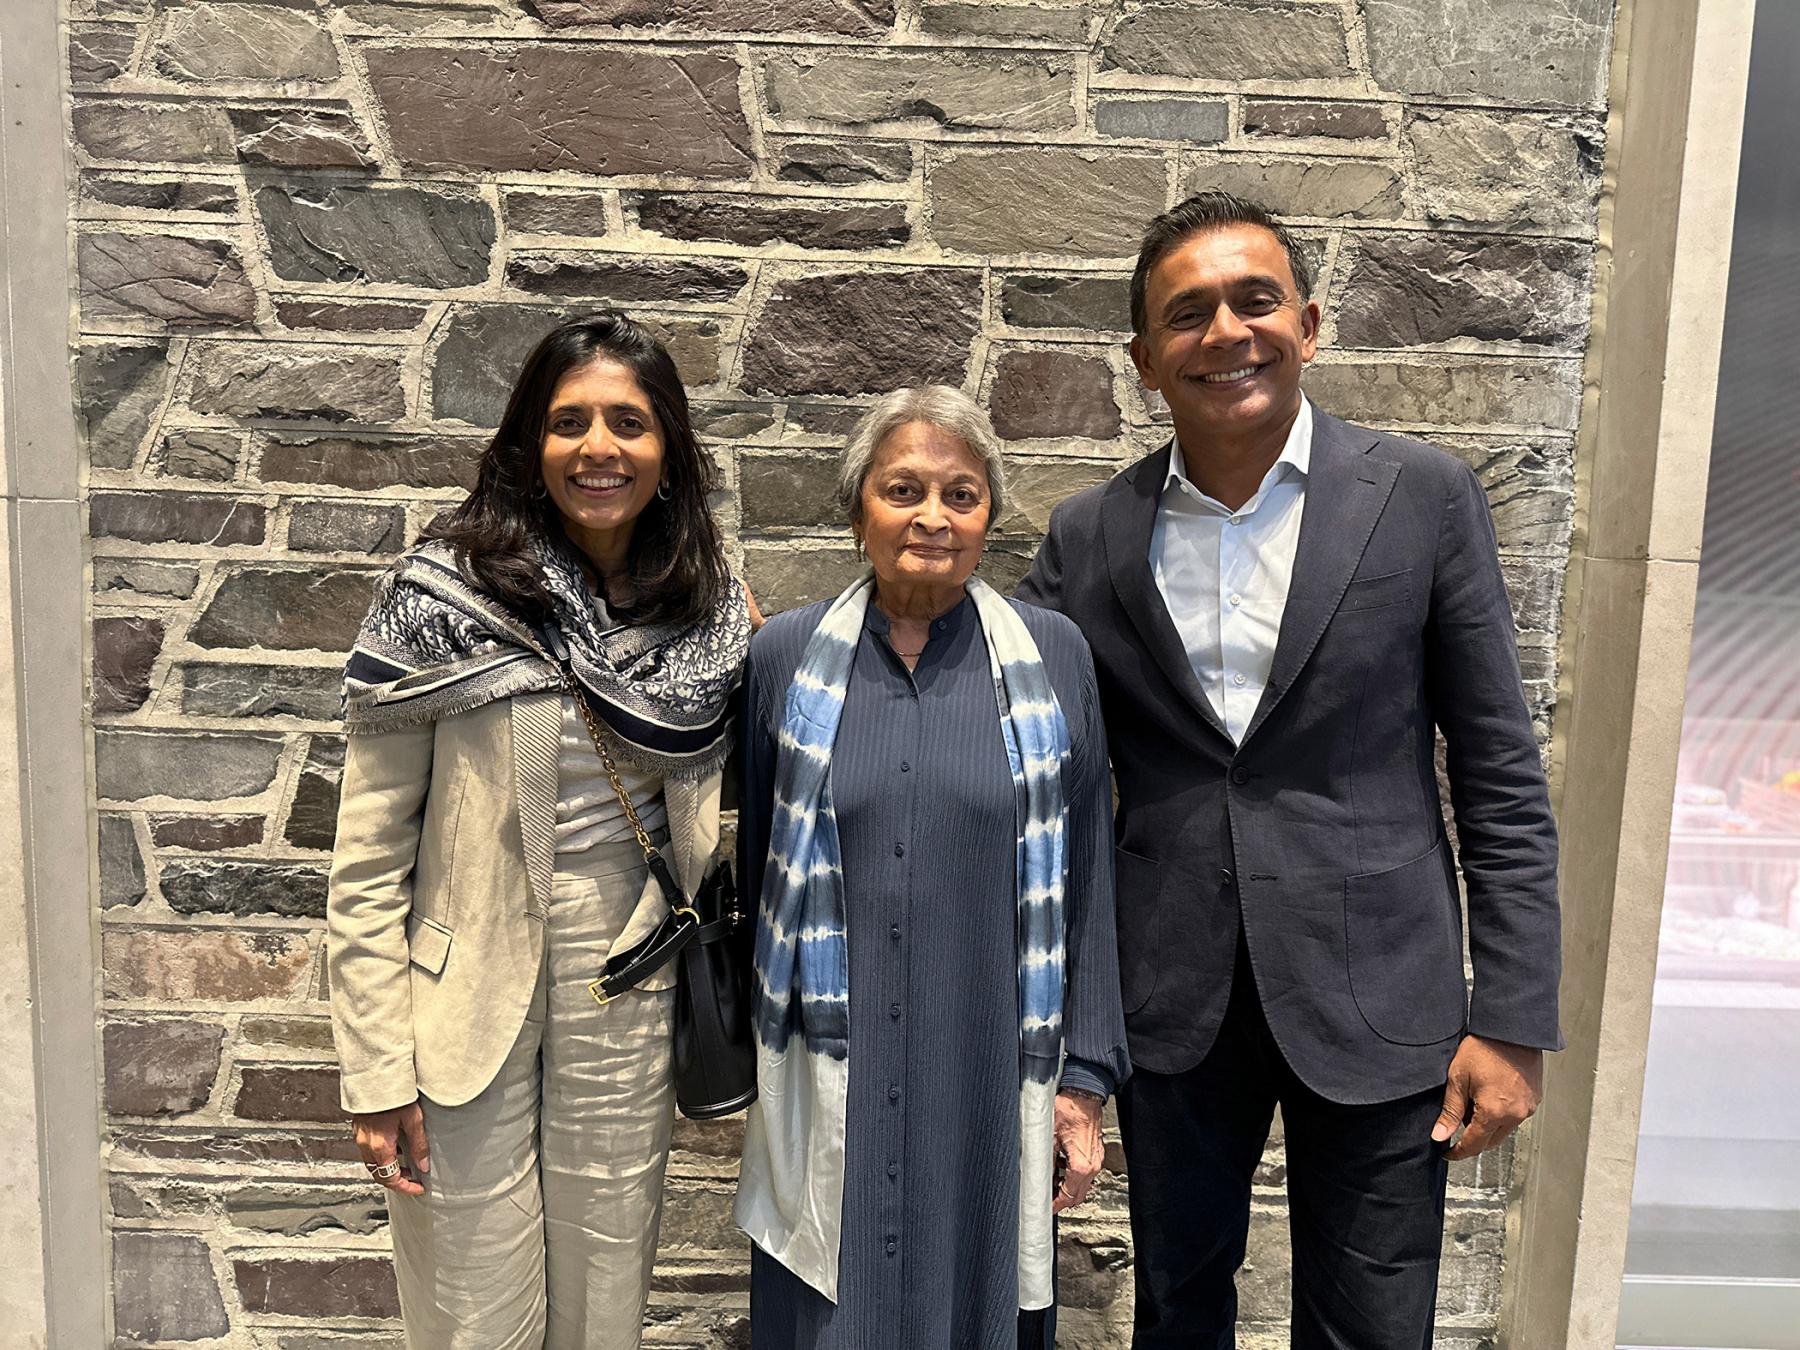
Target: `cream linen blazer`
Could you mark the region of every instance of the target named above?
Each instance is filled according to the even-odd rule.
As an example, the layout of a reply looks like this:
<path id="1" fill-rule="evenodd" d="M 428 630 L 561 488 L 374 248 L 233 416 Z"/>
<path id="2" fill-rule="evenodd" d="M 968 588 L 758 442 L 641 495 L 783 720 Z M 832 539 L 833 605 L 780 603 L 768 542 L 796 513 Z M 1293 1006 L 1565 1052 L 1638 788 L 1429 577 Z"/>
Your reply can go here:
<path id="1" fill-rule="evenodd" d="M 442 1106 L 462 1105 L 489 1085 L 518 1035 L 540 971 L 554 867 L 561 695 L 548 692 L 517 696 L 417 727 L 348 737 L 328 901 L 328 964 L 334 1037 L 341 1067 L 341 1105 L 349 1113 L 396 1109 L 423 1094 Z M 664 784 L 671 840 L 663 851 L 686 895 L 695 894 L 719 843 L 721 770 L 700 779 Z M 668 910 L 654 879 L 649 879 L 617 945 L 626 946 L 648 935 Z M 673 964 L 639 988 L 660 989 L 673 985 Z"/>

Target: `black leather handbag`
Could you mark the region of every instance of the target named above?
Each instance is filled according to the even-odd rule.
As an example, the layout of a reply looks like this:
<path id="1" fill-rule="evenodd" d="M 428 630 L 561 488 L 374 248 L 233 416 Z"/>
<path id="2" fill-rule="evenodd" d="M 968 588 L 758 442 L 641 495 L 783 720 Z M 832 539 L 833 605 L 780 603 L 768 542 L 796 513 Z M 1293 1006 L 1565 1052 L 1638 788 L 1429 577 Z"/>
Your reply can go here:
<path id="1" fill-rule="evenodd" d="M 648 836 L 623 785 L 598 722 L 566 663 L 561 667 L 564 684 L 584 722 L 605 771 L 644 852 L 646 863 L 669 905 L 669 913 L 647 939 L 610 957 L 588 990 L 601 1006 L 624 994 L 673 961 L 678 961 L 675 990 L 673 1059 L 677 1107 L 691 1119 L 712 1119 L 744 1109 L 756 1098 L 755 1051 L 751 1026 L 751 980 L 754 926 L 741 910 L 730 864 L 722 861 L 705 879 L 691 904 L 687 902 L 667 863 Z"/>

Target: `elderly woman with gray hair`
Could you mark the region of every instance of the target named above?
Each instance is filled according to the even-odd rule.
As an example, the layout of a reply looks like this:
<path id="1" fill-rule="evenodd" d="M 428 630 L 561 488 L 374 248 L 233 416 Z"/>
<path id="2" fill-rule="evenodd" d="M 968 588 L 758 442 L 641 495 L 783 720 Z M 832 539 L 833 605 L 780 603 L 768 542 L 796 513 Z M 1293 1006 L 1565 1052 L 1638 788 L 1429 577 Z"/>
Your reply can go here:
<path id="1" fill-rule="evenodd" d="M 973 575 L 1005 495 L 998 445 L 984 412 L 961 391 L 933 385 L 883 397 L 853 434 L 840 474 L 840 497 L 870 568 L 835 599 L 774 617 L 752 641 L 745 690 L 740 869 L 756 913 L 756 1027 L 759 1097 L 749 1120 L 736 1217 L 753 1241 L 752 1346 L 774 1350 L 995 1350 L 1051 1346 L 1054 1336 L 1054 1214 L 1083 1201 L 1101 1165 L 1100 1108 L 1128 1071 L 1115 950 L 1108 763 L 1091 657 L 1077 629 L 1060 615 L 1004 598 Z"/>

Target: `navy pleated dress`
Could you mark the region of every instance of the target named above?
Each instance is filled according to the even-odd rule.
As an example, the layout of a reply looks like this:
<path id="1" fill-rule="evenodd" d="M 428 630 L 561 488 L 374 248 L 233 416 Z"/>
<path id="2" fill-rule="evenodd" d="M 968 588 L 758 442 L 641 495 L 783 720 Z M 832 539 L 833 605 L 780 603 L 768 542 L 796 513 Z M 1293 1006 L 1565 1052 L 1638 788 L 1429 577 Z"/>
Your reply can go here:
<path id="1" fill-rule="evenodd" d="M 839 1301 L 834 1305 L 760 1250 L 753 1250 L 751 1307 L 754 1350 L 1009 1350 L 1053 1344 L 1055 1314 L 1020 1314 L 1016 1278 L 1019 1092 L 1014 797 L 984 639 L 972 600 L 934 622 L 915 671 L 909 672 L 887 643 L 887 618 L 871 603 L 834 746 L 831 779 L 844 868 L 850 971 L 850 1048 Z M 1061 615 L 1013 601 L 1038 647 L 1068 724 L 1073 748 L 1065 785 L 1071 824 L 1063 1085 L 1107 1093 L 1129 1073 L 1117 975 L 1108 764 L 1091 657 L 1076 627 Z M 788 685 L 827 606 L 822 603 L 774 617 L 753 639 L 746 678 L 739 872 L 752 913 L 758 905 L 769 836 L 777 741 Z"/>

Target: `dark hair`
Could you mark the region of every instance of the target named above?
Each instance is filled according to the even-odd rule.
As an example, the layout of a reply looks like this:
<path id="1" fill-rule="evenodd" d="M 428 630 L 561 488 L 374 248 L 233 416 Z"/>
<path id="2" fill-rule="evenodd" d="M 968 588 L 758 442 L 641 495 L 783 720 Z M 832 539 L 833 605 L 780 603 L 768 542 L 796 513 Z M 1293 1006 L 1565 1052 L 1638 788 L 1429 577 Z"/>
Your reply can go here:
<path id="1" fill-rule="evenodd" d="M 445 540 L 455 548 L 459 567 L 471 583 L 530 621 L 547 617 L 549 604 L 529 542 L 535 529 L 561 539 L 561 516 L 543 490 L 541 460 L 550 403 L 563 376 L 594 361 L 611 359 L 629 369 L 648 397 L 662 436 L 669 498 L 653 497 L 635 523 L 626 562 L 634 592 L 630 619 L 646 623 L 693 623 L 709 612 L 730 580 L 719 532 L 707 496 L 716 485 L 716 470 L 697 442 L 680 373 L 666 348 L 651 332 L 622 313 L 610 310 L 562 323 L 541 340 L 524 361 L 499 426 L 478 464 L 476 485 L 460 505 L 425 531 L 424 537 Z"/>
<path id="2" fill-rule="evenodd" d="M 1241 223 L 1267 229 L 1283 245 L 1301 300 L 1310 300 L 1314 283 L 1311 264 L 1299 242 L 1281 222 L 1261 205 L 1224 191 L 1207 191 L 1191 196 L 1153 219 L 1143 234 L 1130 287 L 1130 307 L 1133 332 L 1142 337 L 1146 326 L 1146 295 L 1149 274 L 1160 260 L 1191 236 Z"/>

